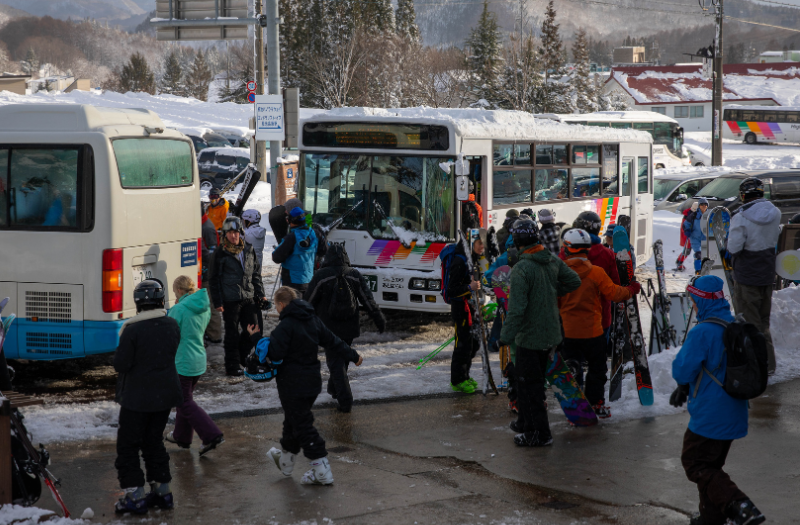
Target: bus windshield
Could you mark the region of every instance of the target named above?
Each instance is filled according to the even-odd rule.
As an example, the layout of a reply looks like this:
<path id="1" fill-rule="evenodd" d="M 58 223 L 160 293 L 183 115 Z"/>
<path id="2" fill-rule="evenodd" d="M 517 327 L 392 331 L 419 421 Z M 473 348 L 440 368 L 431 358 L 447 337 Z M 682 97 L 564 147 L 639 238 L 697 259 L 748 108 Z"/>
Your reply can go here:
<path id="1" fill-rule="evenodd" d="M 649 131 L 653 137 L 654 144 L 666 145 L 669 151 L 678 157 L 682 157 L 683 145 L 683 136 L 680 131 L 680 127 L 677 123 L 661 122 L 654 122 L 653 129 Z"/>
<path id="2" fill-rule="evenodd" d="M 306 210 L 311 212 L 314 222 L 326 226 L 343 217 L 341 227 L 345 229 L 367 231 L 376 239 L 400 240 L 406 243 L 412 241 L 447 241 L 454 238 L 455 221 L 453 215 L 454 197 L 449 165 L 450 158 L 387 155 L 381 156 L 351 154 L 303 154 L 298 184 L 299 196 Z"/>

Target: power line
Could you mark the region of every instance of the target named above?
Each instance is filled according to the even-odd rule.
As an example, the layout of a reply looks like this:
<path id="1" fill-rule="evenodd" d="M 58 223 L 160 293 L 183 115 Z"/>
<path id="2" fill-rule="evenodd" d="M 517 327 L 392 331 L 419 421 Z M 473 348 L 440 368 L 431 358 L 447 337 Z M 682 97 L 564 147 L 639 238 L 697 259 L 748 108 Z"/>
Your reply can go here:
<path id="1" fill-rule="evenodd" d="M 800 33 L 800 29 L 791 28 L 769 24 L 746 20 L 733 17 L 725 15 L 723 18 L 742 23 L 761 26 L 779 29 L 794 32 Z"/>
<path id="2" fill-rule="evenodd" d="M 591 4 L 600 5 L 631 10 L 645 11 L 670 14 L 682 16 L 687 16 L 700 17 L 705 16 L 701 13 L 691 13 L 676 11 L 672 11 L 631 6 L 607 2 L 603 2 L 596 0 L 567 0 L 574 3 Z M 676 4 L 665 4 L 660 2 L 656 2 L 662 5 L 678 5 Z M 685 5 L 684 3 L 679 5 Z"/>
<path id="3" fill-rule="evenodd" d="M 766 3 L 784 6 L 788 7 L 795 8 L 795 9 L 800 8 L 800 5 L 795 4 L 791 4 L 780 2 L 779 2 L 772 0 L 757 0 L 758 3 Z"/>

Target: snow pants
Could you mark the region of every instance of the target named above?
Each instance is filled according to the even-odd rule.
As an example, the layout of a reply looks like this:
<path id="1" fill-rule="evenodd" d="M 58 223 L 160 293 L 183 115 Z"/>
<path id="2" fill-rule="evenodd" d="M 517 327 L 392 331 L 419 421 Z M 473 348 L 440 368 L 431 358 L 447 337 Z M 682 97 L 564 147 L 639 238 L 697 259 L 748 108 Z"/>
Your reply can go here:
<path id="1" fill-rule="evenodd" d="M 119 417 L 119 423 L 116 447 L 117 451 L 117 457 L 115 463 L 121 488 L 144 487 L 145 481 L 152 482 L 167 483 L 171 481 L 169 465 L 169 456 L 164 445 L 163 436 L 171 410 L 169 409 L 156 412 L 144 412 L 134 411 L 121 407 Z M 147 472 L 146 478 L 140 467 L 140 451 Z"/>
<path id="2" fill-rule="evenodd" d="M 225 329 L 224 343 L 225 357 L 225 367 L 227 374 L 237 371 L 239 367 L 245 365 L 245 361 L 253 345 L 247 329 L 248 324 L 256 324 L 263 330 L 263 322 L 261 310 L 252 300 L 235 302 L 227 302 L 223 304 L 224 309 L 223 314 Z"/>
<path id="3" fill-rule="evenodd" d="M 308 459 L 313 460 L 328 456 L 324 440 L 313 425 L 314 419 L 311 409 L 317 396 L 309 397 L 296 397 L 283 394 L 279 388 L 279 396 L 284 413 L 283 432 L 280 442 L 283 449 L 294 454 L 299 454 L 301 448 Z"/>
<path id="4" fill-rule="evenodd" d="M 517 405 L 519 413 L 519 419 L 522 423 L 523 433 L 538 431 L 545 436 L 550 436 L 550 429 L 546 406 L 545 383 L 545 373 L 547 369 L 548 359 L 551 349 L 541 350 L 535 350 L 518 347 L 516 353 L 515 369 L 517 388 Z"/>
<path id="5" fill-rule="evenodd" d="M 213 342 L 218 342 L 222 340 L 222 314 L 214 308 L 209 287 L 205 287 L 209 296 L 209 307 L 211 312 L 211 316 L 204 335 Z"/>
<path id="6" fill-rule="evenodd" d="M 565 338 L 562 350 L 562 357 L 573 372 L 579 384 L 583 384 L 583 372 L 581 362 L 584 358 L 588 366 L 586 375 L 584 392 L 589 404 L 593 406 L 604 399 L 604 387 L 607 381 L 607 344 L 605 334 L 594 338 L 584 339 L 575 339 Z"/>
<path id="7" fill-rule="evenodd" d="M 451 366 L 451 385 L 457 385 L 468 379 L 472 361 L 476 355 L 480 347 L 480 343 L 473 337 L 471 324 L 472 318 L 472 311 L 467 301 L 454 301 L 451 305 L 451 313 L 455 327 L 455 345 L 452 357 Z"/>
<path id="8" fill-rule="evenodd" d="M 336 354 L 331 353 L 326 351 L 326 362 L 329 372 L 329 380 L 327 386 L 327 393 L 337 400 L 340 409 L 344 411 L 350 411 L 353 403 L 353 397 L 348 376 L 348 369 L 349 363 Z M 352 338 L 343 341 L 349 346 L 352 346 Z"/>
<path id="9" fill-rule="evenodd" d="M 696 273 L 700 272 L 702 265 L 702 241 L 697 241 L 689 238 L 689 242 L 694 253 L 694 268 Z"/>
<path id="10" fill-rule="evenodd" d="M 684 438 L 681 461 L 688 479 L 697 485 L 700 500 L 699 511 L 706 525 L 724 525 L 727 520 L 725 509 L 729 503 L 748 498 L 722 469 L 724 465 L 733 440 L 716 440 L 703 437 L 687 429 Z"/>
<path id="11" fill-rule="evenodd" d="M 768 357 L 768 370 L 771 374 L 776 368 L 776 358 L 770 328 L 771 301 L 773 289 L 772 285 L 764 286 L 755 286 L 745 285 L 735 282 L 733 293 L 734 308 L 737 314 L 742 314 L 747 322 L 753 324 L 763 333 L 766 340 Z"/>
<path id="12" fill-rule="evenodd" d="M 206 412 L 193 400 L 193 391 L 198 381 L 201 376 L 190 377 L 179 375 L 180 384 L 183 396 L 183 403 L 176 408 L 176 419 L 173 436 L 177 441 L 191 444 L 193 436 L 193 431 L 197 433 L 203 444 L 208 444 L 223 433 Z"/>

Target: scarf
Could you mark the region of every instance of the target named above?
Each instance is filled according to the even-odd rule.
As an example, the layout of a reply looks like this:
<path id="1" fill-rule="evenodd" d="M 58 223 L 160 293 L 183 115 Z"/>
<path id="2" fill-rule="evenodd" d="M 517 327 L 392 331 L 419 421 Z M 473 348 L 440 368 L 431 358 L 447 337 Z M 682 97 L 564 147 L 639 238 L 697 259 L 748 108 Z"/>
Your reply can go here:
<path id="1" fill-rule="evenodd" d="M 237 256 L 244 250 L 245 244 L 243 237 L 241 236 L 238 244 L 234 245 L 228 240 L 226 236 L 223 240 L 223 249 L 232 255 Z"/>

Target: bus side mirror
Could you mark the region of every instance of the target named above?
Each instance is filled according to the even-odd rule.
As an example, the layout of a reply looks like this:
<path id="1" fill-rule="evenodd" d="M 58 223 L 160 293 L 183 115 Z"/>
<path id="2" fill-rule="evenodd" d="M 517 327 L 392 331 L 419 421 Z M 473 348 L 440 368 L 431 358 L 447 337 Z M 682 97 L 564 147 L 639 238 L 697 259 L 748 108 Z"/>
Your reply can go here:
<path id="1" fill-rule="evenodd" d="M 678 194 L 676 198 L 676 202 L 682 202 L 687 200 L 688 198 L 687 194 Z"/>
<path id="2" fill-rule="evenodd" d="M 469 180 L 468 176 L 464 175 L 462 176 L 456 176 L 456 197 L 458 201 L 469 201 Z"/>

